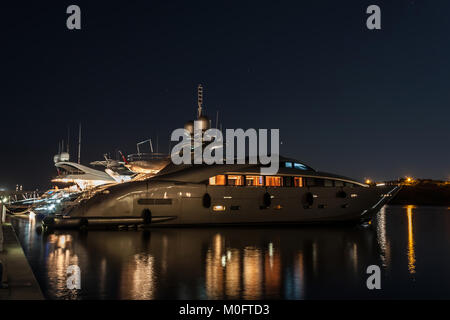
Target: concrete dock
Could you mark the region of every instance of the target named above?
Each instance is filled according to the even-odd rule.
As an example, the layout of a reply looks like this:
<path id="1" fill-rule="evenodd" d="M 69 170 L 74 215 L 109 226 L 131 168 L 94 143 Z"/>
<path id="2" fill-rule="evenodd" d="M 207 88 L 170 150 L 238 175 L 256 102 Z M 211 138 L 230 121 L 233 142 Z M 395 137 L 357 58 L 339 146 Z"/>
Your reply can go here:
<path id="1" fill-rule="evenodd" d="M 0 225 L 0 241 L 1 243 L 3 238 L 3 247 L 0 242 L 0 260 L 3 266 L 2 284 L 7 284 L 3 289 L 0 285 L 0 300 L 40 300 L 44 299 L 42 292 L 29 264 L 23 250 L 12 226 L 9 222 Z"/>

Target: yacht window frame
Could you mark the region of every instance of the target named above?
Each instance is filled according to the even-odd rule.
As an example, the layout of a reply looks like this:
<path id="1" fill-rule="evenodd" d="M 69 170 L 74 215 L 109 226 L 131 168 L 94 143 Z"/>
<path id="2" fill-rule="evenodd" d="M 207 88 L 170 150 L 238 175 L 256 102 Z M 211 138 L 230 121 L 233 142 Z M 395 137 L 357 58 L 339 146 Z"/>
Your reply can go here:
<path id="1" fill-rule="evenodd" d="M 244 186 L 247 187 L 263 187 L 267 186 L 265 184 L 265 176 L 263 175 L 247 175 L 243 176 L 245 177 L 245 182 Z M 260 185 L 247 185 L 247 177 L 258 177 L 262 178 L 262 184 Z"/>
<path id="2" fill-rule="evenodd" d="M 225 174 L 219 174 L 208 178 L 207 182 L 209 186 L 227 186 L 228 182 L 227 175 Z M 211 179 L 214 178 L 215 178 L 215 183 L 217 180 L 216 176 L 224 176 L 225 183 L 224 184 L 220 184 L 214 183 L 216 184 L 211 184 Z"/>
<path id="3" fill-rule="evenodd" d="M 289 162 L 285 162 L 284 165 L 285 168 L 295 168 L 293 166 L 293 162 L 287 161 Z"/>
<path id="4" fill-rule="evenodd" d="M 241 174 L 225 174 L 226 178 L 226 186 L 239 187 L 245 186 L 245 175 Z M 229 184 L 229 176 L 240 176 L 241 178 L 242 184 L 233 184 L 235 185 Z"/>
<path id="5" fill-rule="evenodd" d="M 301 188 L 305 186 L 305 182 L 303 177 L 299 176 L 294 176 L 292 180 L 293 180 L 293 184 L 292 187 L 297 188 Z M 296 178 L 298 178 L 300 182 L 300 184 L 298 187 L 295 182 Z"/>
<path id="6" fill-rule="evenodd" d="M 264 186 L 269 187 L 284 187 L 283 181 L 284 182 L 283 176 L 277 175 L 271 176 L 273 175 L 268 175 L 264 176 Z M 268 185 L 267 180 L 269 178 L 278 178 L 280 183 L 280 185 Z"/>
<path id="7" fill-rule="evenodd" d="M 286 188 L 294 187 L 293 178 L 295 177 L 289 176 L 283 176 L 284 180 L 283 188 L 284 187 L 288 187 Z"/>
<path id="8" fill-rule="evenodd" d="M 334 187 L 343 187 L 345 186 L 345 182 L 341 180 L 334 180 Z"/>

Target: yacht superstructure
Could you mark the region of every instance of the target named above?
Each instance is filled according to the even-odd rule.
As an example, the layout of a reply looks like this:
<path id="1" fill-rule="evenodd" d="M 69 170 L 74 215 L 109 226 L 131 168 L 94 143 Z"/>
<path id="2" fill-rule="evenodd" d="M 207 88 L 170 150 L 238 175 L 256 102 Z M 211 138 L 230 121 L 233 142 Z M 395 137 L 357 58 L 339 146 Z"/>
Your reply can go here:
<path id="1" fill-rule="evenodd" d="M 113 177 L 102 171 L 96 170 L 80 164 L 68 161 L 59 161 L 54 164 L 58 172 L 58 176 L 53 179 L 52 178 L 52 182 L 71 183 L 76 184 L 81 191 L 101 185 L 110 183 L 114 183 L 117 181 Z"/>

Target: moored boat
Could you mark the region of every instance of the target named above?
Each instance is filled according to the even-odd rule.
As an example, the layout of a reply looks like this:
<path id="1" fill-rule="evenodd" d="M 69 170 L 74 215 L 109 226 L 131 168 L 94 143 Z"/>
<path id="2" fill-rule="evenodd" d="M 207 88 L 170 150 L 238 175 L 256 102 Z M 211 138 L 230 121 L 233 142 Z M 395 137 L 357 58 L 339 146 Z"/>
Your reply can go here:
<path id="1" fill-rule="evenodd" d="M 260 175 L 261 165 L 257 164 L 209 165 L 169 165 L 157 175 L 144 181 L 134 181 L 110 186 L 74 206 L 68 208 L 60 215 L 43 220 L 43 227 L 79 227 L 130 224 L 141 224 L 155 226 L 222 225 L 316 223 L 352 222 L 363 223 L 370 221 L 375 213 L 399 190 L 399 186 L 371 186 L 347 177 L 318 171 L 294 159 L 280 158 L 281 167 L 276 175 Z"/>

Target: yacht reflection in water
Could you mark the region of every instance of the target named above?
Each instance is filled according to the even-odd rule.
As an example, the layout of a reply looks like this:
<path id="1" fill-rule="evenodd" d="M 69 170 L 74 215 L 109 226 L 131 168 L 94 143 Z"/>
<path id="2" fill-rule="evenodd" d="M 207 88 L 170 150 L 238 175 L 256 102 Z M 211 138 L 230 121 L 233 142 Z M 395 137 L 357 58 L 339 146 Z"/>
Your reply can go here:
<path id="1" fill-rule="evenodd" d="M 373 225 L 368 228 L 353 226 L 321 226 L 270 228 L 242 227 L 214 228 L 158 228 L 142 230 L 114 231 L 94 231 L 60 230 L 50 234 L 36 232 L 39 221 L 12 218 L 12 222 L 23 247 L 25 253 L 46 297 L 53 299 L 279 299 L 414 298 L 449 298 L 450 278 L 448 271 L 450 267 L 450 259 L 448 255 L 450 222 L 447 208 L 402 206 L 385 206 L 377 215 Z M 373 264 L 382 266 L 382 290 L 367 290 L 367 267 Z M 67 277 L 67 267 L 73 264 L 81 268 L 81 290 L 68 290 L 66 285 Z"/>
<path id="2" fill-rule="evenodd" d="M 222 230 L 218 232 L 211 238 L 206 256 L 206 281 L 205 285 L 208 298 L 219 299 L 250 299 L 273 298 L 298 299 L 329 296 L 326 287 L 333 286 L 354 287 L 357 291 L 367 265 L 374 262 L 378 253 L 375 233 L 370 230 L 363 230 L 355 228 L 303 228 L 305 229 L 265 230 L 256 229 L 240 231 L 240 238 L 237 234 L 238 230 Z"/>
<path id="3" fill-rule="evenodd" d="M 376 231 L 355 226 L 349 227 L 322 227 L 303 228 L 229 228 L 163 229 L 124 231 L 93 231 L 81 232 L 73 230 L 40 235 L 26 232 L 27 237 L 35 237 L 40 246 L 33 245 L 34 255 L 38 249 L 38 261 L 31 262 L 35 266 L 46 266 L 44 270 L 35 273 L 48 298 L 59 299 L 263 299 L 280 299 L 326 298 L 336 296 L 336 288 L 346 288 L 339 296 L 358 297 L 367 292 L 364 283 L 366 266 L 380 263 Z M 66 268 L 73 263 L 81 268 L 81 290 L 70 290 L 66 288 Z M 25 251 L 30 251 L 24 238 Z"/>

